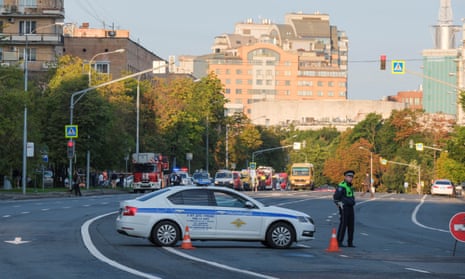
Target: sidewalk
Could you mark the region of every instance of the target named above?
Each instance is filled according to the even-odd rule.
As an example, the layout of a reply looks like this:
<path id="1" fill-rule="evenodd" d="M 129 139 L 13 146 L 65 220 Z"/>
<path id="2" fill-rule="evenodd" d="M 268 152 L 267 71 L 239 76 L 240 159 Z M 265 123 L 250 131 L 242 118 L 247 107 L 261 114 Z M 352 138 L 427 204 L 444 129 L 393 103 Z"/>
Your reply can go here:
<path id="1" fill-rule="evenodd" d="M 5 190 L 0 192 L 0 200 L 21 200 L 34 199 L 47 198 L 72 197 L 76 197 L 73 192 L 66 191 L 48 192 L 42 192 L 41 190 L 37 190 L 37 192 L 27 192 L 25 195 L 21 192 L 9 192 Z M 121 194 L 125 194 L 130 193 L 125 189 L 109 189 L 104 188 L 100 189 L 90 189 L 92 190 L 81 189 L 82 196 L 95 196 L 102 195 Z"/>

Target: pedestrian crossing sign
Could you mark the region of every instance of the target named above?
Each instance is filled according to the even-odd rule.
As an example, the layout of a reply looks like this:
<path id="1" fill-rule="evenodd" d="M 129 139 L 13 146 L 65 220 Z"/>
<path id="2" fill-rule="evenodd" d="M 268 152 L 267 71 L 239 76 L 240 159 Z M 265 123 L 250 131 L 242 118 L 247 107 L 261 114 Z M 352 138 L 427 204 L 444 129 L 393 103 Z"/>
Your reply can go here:
<path id="1" fill-rule="evenodd" d="M 405 61 L 403 60 L 393 60 L 392 63 L 392 74 L 405 74 Z"/>
<path id="2" fill-rule="evenodd" d="M 65 125 L 65 138 L 78 138 L 78 126 L 76 125 Z"/>

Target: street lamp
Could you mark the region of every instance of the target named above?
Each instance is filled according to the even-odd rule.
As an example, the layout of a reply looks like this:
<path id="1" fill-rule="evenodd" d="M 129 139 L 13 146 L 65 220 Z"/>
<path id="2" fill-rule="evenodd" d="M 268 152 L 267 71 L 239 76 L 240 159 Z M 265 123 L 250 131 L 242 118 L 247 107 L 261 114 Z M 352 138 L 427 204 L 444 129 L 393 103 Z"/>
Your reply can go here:
<path id="1" fill-rule="evenodd" d="M 23 153 L 22 162 L 23 160 L 22 169 L 22 194 L 26 194 L 27 170 L 27 114 L 28 116 L 27 109 L 27 100 L 25 103 L 24 110 L 23 133 Z M 27 95 L 28 87 L 28 59 L 29 61 L 28 52 L 29 48 L 28 43 L 28 38 L 29 32 L 24 32 L 25 38 L 25 45 L 23 58 L 24 60 L 24 87 L 25 95 Z M 35 32 L 41 29 L 56 25 L 63 25 L 63 22 L 55 22 L 57 23 L 50 24 L 45 26 L 39 27 L 34 30 Z M 23 30 L 28 31 L 30 30 Z M 26 29 L 26 24 L 25 27 Z"/>
<path id="2" fill-rule="evenodd" d="M 113 51 L 107 52 L 103 52 L 95 54 L 89 61 L 88 64 L 89 64 L 88 77 L 88 86 L 91 87 L 91 75 L 92 63 L 97 56 L 108 54 L 121 53 L 125 51 L 125 49 L 118 49 Z"/>
<path id="3" fill-rule="evenodd" d="M 155 73 L 156 70 L 160 71 L 166 68 L 171 64 L 161 64 L 159 65 L 155 65 L 151 68 L 119 78 L 114 80 L 109 81 L 75 92 L 71 94 L 70 103 L 70 125 L 74 124 L 73 123 L 74 107 L 79 101 L 86 93 L 95 89 L 99 88 L 118 82 L 131 78 L 138 77 L 141 75 L 151 72 Z M 72 163 L 72 159 L 69 159 L 69 178 L 71 182 L 71 180 L 73 167 Z M 75 96 L 77 98 L 75 101 Z"/>
<path id="4" fill-rule="evenodd" d="M 364 146 L 359 146 L 360 149 L 365 150 L 369 152 L 370 152 L 370 186 L 369 184 L 370 188 L 371 189 L 373 181 L 373 152 L 367 148 L 363 147 Z"/>

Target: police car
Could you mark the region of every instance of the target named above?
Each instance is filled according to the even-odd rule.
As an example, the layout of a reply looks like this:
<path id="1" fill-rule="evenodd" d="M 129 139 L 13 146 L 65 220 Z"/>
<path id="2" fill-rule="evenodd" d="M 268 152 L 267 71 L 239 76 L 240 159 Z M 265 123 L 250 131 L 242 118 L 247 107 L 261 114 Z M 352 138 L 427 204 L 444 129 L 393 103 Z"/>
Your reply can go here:
<path id="1" fill-rule="evenodd" d="M 315 226 L 312 218 L 305 213 L 276 206 L 267 206 L 248 196 L 232 189 L 221 187 L 174 186 L 165 188 L 133 199 L 120 202 L 119 214 L 116 220 L 116 230 L 120 233 L 128 236 L 146 238 L 157 246 L 173 246 L 182 239 L 187 226 L 191 240 L 222 240 L 245 241 L 260 241 L 265 245 L 272 248 L 288 248 L 295 242 L 314 239 Z"/>

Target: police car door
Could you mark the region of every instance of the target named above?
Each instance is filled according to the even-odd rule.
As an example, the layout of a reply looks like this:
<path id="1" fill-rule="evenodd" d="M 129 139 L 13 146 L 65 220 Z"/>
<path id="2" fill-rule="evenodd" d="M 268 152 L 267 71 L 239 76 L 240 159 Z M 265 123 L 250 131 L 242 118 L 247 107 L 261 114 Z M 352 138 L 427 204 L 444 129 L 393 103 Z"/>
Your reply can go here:
<path id="1" fill-rule="evenodd" d="M 239 239 L 243 239 L 258 238 L 261 234 L 262 222 L 262 217 L 255 213 L 256 209 L 245 208 L 245 200 L 240 196 L 227 191 L 215 190 L 211 190 L 217 205 L 216 214 L 217 217 L 216 222 L 217 227 L 216 231 L 220 237 L 229 237 Z"/>
<path id="2" fill-rule="evenodd" d="M 209 192 L 204 189 L 201 188 L 197 189 L 192 189 L 179 192 L 169 197 L 170 202 L 173 203 L 174 211 L 177 219 L 183 227 L 188 226 L 191 238 L 211 238 L 211 236 L 216 234 L 216 207 L 212 201 Z"/>

